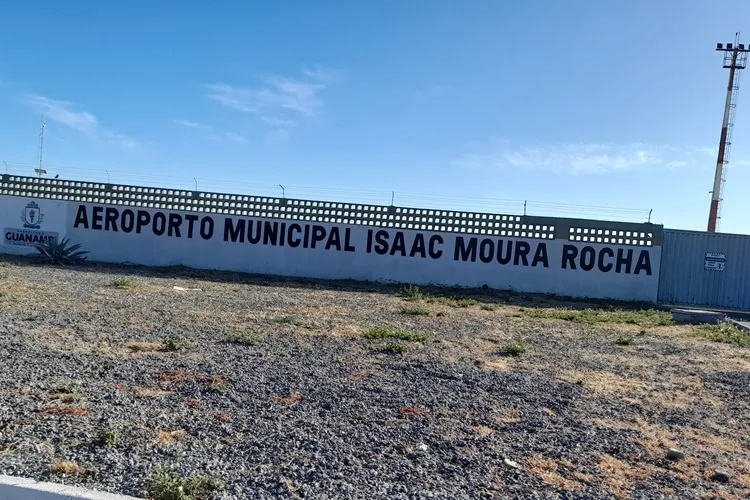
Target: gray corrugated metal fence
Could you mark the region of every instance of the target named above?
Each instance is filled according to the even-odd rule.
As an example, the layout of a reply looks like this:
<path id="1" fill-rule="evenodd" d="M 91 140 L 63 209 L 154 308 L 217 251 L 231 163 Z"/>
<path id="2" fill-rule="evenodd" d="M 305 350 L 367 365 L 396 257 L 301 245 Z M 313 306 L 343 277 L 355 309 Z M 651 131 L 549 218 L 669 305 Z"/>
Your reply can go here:
<path id="1" fill-rule="evenodd" d="M 661 304 L 682 305 L 743 310 L 750 310 L 750 236 L 664 229 L 658 299 Z"/>

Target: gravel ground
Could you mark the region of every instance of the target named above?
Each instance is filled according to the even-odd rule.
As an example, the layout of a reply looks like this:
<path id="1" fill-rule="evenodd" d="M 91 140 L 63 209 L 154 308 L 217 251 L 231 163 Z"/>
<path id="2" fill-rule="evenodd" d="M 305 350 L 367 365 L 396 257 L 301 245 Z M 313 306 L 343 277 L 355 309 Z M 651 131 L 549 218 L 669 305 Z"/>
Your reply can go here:
<path id="1" fill-rule="evenodd" d="M 306 282 L 229 274 L 90 265 L 73 269 L 47 268 L 27 259 L 0 260 L 0 472 L 146 497 L 161 469 L 182 480 L 205 475 L 217 486 L 205 498 L 743 498 L 750 497 L 750 350 L 696 338 L 692 327 L 584 323 L 533 317 L 533 311 L 570 305 L 543 298 L 474 292 L 471 301 L 404 301 L 397 287 L 339 282 Z M 389 339 L 367 339 L 363 333 L 381 325 L 428 333 L 426 340 L 396 341 L 404 353 Z M 516 357 L 503 354 L 504 345 L 522 340 L 527 350 Z M 666 458 L 668 448 L 679 448 L 686 456 L 676 461 Z M 616 338 L 633 336 L 635 345 L 617 345 Z M 717 469 L 728 477 L 713 477 Z"/>

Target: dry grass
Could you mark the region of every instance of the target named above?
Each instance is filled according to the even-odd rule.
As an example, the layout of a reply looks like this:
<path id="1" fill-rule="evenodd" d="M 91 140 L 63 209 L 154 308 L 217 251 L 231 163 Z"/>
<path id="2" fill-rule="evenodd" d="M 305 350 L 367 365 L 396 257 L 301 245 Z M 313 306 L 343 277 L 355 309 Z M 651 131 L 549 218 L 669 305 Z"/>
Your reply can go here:
<path id="1" fill-rule="evenodd" d="M 52 407 L 41 410 L 41 413 L 52 415 L 69 415 L 78 416 L 87 414 L 88 410 L 84 408 L 78 407 Z"/>
<path id="2" fill-rule="evenodd" d="M 407 417 L 416 416 L 423 416 L 427 414 L 427 410 L 423 408 L 417 407 L 402 407 L 400 411 L 402 415 Z"/>
<path id="3" fill-rule="evenodd" d="M 599 457 L 598 467 L 600 472 L 600 478 L 605 486 L 615 498 L 624 499 L 629 498 L 630 492 L 635 483 L 646 481 L 652 477 L 656 470 L 653 466 L 635 466 L 609 455 L 604 454 Z"/>
<path id="4" fill-rule="evenodd" d="M 143 387 L 134 387 L 133 392 L 136 397 L 143 398 L 158 398 L 167 396 L 172 394 L 172 392 L 159 389 Z"/>
<path id="5" fill-rule="evenodd" d="M 294 392 L 288 395 L 277 397 L 276 400 L 279 403 L 286 406 L 292 406 L 300 402 L 302 398 L 301 394 L 297 392 Z"/>
<path id="6" fill-rule="evenodd" d="M 186 434 L 184 430 L 175 430 L 171 431 L 158 431 L 155 436 L 154 441 L 158 444 L 172 444 L 185 439 L 186 438 Z"/>
<path id="7" fill-rule="evenodd" d="M 78 474 L 81 470 L 80 466 L 74 462 L 70 461 L 56 461 L 51 464 L 50 468 L 50 472 L 54 474 L 65 475 L 71 475 Z"/>
<path id="8" fill-rule="evenodd" d="M 159 352 L 163 351 L 163 346 L 161 343 L 151 342 L 129 342 L 125 347 L 131 351 L 140 353 Z"/>
<path id="9" fill-rule="evenodd" d="M 560 462 L 558 462 L 542 457 L 529 457 L 524 460 L 524 464 L 527 469 L 538 477 L 546 484 L 558 490 L 571 491 L 579 491 L 583 488 L 579 481 L 566 478 L 558 472 Z"/>

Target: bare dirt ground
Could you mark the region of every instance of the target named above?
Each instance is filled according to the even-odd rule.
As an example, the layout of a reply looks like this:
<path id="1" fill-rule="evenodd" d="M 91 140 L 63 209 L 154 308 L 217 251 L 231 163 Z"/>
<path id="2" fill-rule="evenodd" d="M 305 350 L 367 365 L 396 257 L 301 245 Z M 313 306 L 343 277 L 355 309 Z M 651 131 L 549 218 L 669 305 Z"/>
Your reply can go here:
<path id="1" fill-rule="evenodd" d="M 37 265 L 32 259 L 0 260 L 0 472 L 158 498 L 748 498 L 750 487 L 750 348 L 705 339 L 698 327 L 669 325 L 669 314 L 633 310 L 620 312 L 590 304 L 480 291 L 412 290 L 405 295 L 400 287 L 358 283 L 299 281 L 177 269 L 161 270 L 93 265 L 66 269 Z M 685 456 L 666 457 L 672 447 Z M 572 313 L 561 308 L 588 308 Z"/>

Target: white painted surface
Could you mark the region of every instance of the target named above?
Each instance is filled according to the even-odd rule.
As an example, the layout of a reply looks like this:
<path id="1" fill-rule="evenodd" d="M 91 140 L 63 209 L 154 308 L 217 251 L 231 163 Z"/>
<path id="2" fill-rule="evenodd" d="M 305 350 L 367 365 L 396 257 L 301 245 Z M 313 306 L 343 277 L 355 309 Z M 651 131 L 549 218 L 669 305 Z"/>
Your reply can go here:
<path id="1" fill-rule="evenodd" d="M 114 494 L 54 483 L 40 482 L 30 479 L 12 476 L 0 475 L 0 500 L 118 500 L 140 500 L 135 497 Z"/>
<path id="2" fill-rule="evenodd" d="M 630 247 L 555 240 L 509 238 L 493 236 L 433 232 L 279 219 L 275 220 L 193 212 L 172 212 L 121 206 L 108 206 L 62 202 L 49 202 L 67 204 L 67 222 L 61 232 L 90 251 L 90 260 L 118 263 L 127 262 L 152 266 L 183 265 L 196 268 L 315 278 L 372 280 L 473 287 L 485 285 L 491 288 L 531 293 L 544 293 L 582 297 L 648 301 L 656 301 L 661 252 L 659 247 Z M 274 222 L 289 228 L 291 224 L 317 226 L 326 232 L 326 240 L 316 244 L 316 248 L 290 247 L 287 240 L 283 245 L 224 241 L 225 219 L 235 227 L 241 219 L 247 224 Z M 391 244 L 398 233 L 403 234 L 407 255 L 378 254 L 373 247 L 368 253 L 368 232 L 375 233 L 386 230 Z M 496 256 L 499 243 L 503 243 L 503 255 L 508 245 L 530 248 L 525 266 L 521 257 L 506 264 L 498 263 Z M 455 260 L 458 237 L 466 241 L 477 238 L 476 261 Z M 602 252 L 604 268 L 615 264 L 617 253 L 633 254 L 629 273 L 612 270 L 604 272 L 596 265 Z M 151 219 L 139 231 L 122 232 L 124 210 L 131 211 L 124 221 Z M 30 199 L 19 198 L 10 203 L 3 199 L 3 214 L 20 212 Z M 575 270 L 562 265 L 565 246 L 579 254 Z M 339 231 L 342 248 L 323 248 L 334 227 Z M 208 238 L 201 237 L 199 229 L 203 218 L 214 220 L 213 234 Z M 410 256 L 409 251 L 421 234 L 425 242 L 425 256 Z M 645 254 L 650 264 L 650 273 L 634 273 L 638 259 Z M 583 251 L 595 258 L 593 270 L 581 269 L 580 255 Z M 486 250 L 495 245 L 495 258 L 490 262 L 481 262 L 481 249 Z M 547 268 L 541 254 L 536 266 L 530 265 L 541 245 L 546 250 Z M 430 256 L 429 243 L 436 241 L 433 250 L 443 252 L 437 259 Z M 117 211 L 107 228 L 107 209 Z M 190 238 L 188 217 L 197 218 Z M 347 234 L 354 252 L 343 249 Z M 170 236 L 169 220 L 174 223 Z M 75 218 L 85 213 L 85 220 Z"/>
<path id="3" fill-rule="evenodd" d="M 60 238 L 64 237 L 67 225 L 68 209 L 68 202 L 63 201 L 21 197 L 0 196 L 0 228 L 2 232 L 0 243 L 0 252 L 8 254 L 24 255 L 36 253 L 33 246 L 21 246 L 7 240 L 8 233 L 20 233 L 45 235 L 56 234 Z M 22 213 L 32 200 L 38 205 L 43 218 L 38 228 L 24 228 L 25 223 Z"/>

